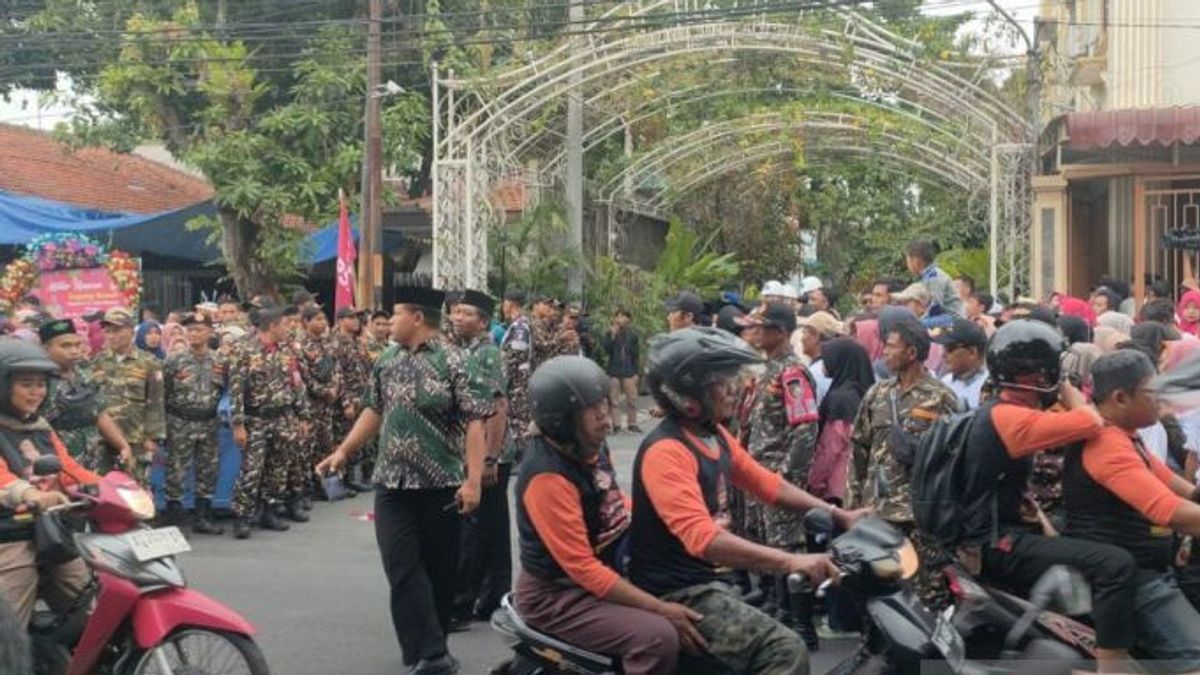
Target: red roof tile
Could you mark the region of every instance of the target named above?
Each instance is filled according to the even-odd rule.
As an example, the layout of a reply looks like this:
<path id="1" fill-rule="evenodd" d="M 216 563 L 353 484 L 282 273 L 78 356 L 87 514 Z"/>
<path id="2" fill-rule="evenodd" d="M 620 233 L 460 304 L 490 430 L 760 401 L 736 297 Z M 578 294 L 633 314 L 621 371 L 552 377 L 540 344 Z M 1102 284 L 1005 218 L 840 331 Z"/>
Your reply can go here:
<path id="1" fill-rule="evenodd" d="M 72 153 L 46 133 L 24 127 L 0 124 L 0 190 L 109 212 L 152 213 L 181 208 L 212 198 L 213 190 L 205 181 L 140 156 L 121 154 L 98 148 L 88 148 Z"/>

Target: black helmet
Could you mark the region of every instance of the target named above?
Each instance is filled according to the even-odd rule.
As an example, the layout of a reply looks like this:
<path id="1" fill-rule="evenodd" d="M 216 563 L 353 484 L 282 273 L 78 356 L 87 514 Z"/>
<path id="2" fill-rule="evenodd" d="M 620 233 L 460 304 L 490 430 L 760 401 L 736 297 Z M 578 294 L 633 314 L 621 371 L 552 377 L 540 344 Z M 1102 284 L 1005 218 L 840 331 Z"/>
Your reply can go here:
<path id="1" fill-rule="evenodd" d="M 1066 348 L 1065 339 L 1059 331 L 1044 322 L 1033 320 L 1016 320 L 1003 325 L 993 336 L 988 346 L 986 359 L 991 379 L 1000 387 L 1030 388 L 1026 386 L 1017 386 L 1016 376 L 1032 373 L 1043 373 L 1052 387 L 1036 390 L 1048 397 L 1057 395 L 1058 384 L 1061 377 L 1061 357 Z"/>
<path id="2" fill-rule="evenodd" d="M 607 376 L 593 361 L 581 356 L 558 356 L 544 363 L 532 374 L 528 386 L 528 394 L 532 412 L 532 418 L 543 435 L 561 444 L 570 445 L 576 441 L 574 417 L 578 411 L 593 406 L 607 398 L 609 385 Z"/>
<path id="3" fill-rule="evenodd" d="M 734 374 L 743 366 L 764 360 L 746 342 L 727 332 L 707 327 L 695 327 L 655 336 L 650 342 L 647 372 L 647 386 L 660 407 L 689 419 L 705 423 L 715 422 L 710 417 L 711 409 L 705 389 L 711 382 Z"/>
<path id="4" fill-rule="evenodd" d="M 19 416 L 19 412 L 12 408 L 11 399 L 13 378 L 17 373 L 28 372 L 40 372 L 48 375 L 59 372 L 58 366 L 52 361 L 41 347 L 22 340 L 12 339 L 0 339 L 0 409 L 11 415 Z"/>

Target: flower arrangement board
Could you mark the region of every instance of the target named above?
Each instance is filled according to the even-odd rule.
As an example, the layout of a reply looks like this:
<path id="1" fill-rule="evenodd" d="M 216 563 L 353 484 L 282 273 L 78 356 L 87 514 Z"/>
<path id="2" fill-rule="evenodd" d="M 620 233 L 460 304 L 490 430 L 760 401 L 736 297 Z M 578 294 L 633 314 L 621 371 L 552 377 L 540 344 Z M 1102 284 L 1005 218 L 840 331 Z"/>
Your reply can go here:
<path id="1" fill-rule="evenodd" d="M 34 295 L 40 299 L 44 308 L 54 316 L 76 317 L 117 307 L 135 308 L 140 300 L 142 285 L 139 260 L 122 251 L 110 249 L 83 234 L 59 233 L 39 237 L 26 245 L 23 255 L 9 265 L 0 281 L 0 311 L 8 311 L 25 295 Z"/>

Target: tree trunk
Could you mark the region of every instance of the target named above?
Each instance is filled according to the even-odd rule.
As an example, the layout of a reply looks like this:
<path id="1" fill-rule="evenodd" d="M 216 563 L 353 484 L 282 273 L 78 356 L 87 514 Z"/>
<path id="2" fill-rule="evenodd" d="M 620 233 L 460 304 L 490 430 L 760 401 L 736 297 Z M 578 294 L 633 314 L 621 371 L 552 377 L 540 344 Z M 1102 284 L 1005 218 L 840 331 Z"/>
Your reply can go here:
<path id="1" fill-rule="evenodd" d="M 221 242 L 227 270 L 236 285 L 241 299 L 246 302 L 259 295 L 275 297 L 277 289 L 267 267 L 258 255 L 258 237 L 260 226 L 252 220 L 240 217 L 235 210 L 222 207 L 218 209 L 222 230 Z"/>

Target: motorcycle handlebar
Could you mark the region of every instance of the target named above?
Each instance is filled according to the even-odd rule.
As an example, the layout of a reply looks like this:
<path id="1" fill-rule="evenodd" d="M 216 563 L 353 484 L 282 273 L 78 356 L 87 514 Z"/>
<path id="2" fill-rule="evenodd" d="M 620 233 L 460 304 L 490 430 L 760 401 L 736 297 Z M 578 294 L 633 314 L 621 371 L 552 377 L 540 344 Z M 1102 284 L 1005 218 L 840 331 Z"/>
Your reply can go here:
<path id="1" fill-rule="evenodd" d="M 787 586 L 790 593 L 796 594 L 807 593 L 813 590 L 811 584 L 806 576 L 797 572 L 793 572 L 787 576 Z M 822 599 L 826 594 L 828 590 L 838 579 L 833 578 L 827 578 L 815 589 L 815 596 Z M 839 578 L 844 575 L 839 573 Z"/>

